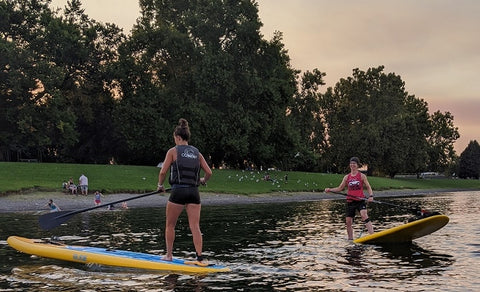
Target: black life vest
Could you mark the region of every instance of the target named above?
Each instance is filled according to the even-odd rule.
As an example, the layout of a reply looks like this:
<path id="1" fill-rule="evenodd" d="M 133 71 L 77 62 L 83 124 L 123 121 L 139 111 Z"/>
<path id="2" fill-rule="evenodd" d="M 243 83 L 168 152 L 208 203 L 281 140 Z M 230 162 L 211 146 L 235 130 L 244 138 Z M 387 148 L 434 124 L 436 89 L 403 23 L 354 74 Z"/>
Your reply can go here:
<path id="1" fill-rule="evenodd" d="M 196 147 L 189 145 L 180 145 L 176 146 L 177 156 L 176 161 L 173 162 L 170 169 L 170 174 L 169 181 L 170 185 L 176 184 L 198 186 L 200 177 L 200 166 L 199 151 Z"/>

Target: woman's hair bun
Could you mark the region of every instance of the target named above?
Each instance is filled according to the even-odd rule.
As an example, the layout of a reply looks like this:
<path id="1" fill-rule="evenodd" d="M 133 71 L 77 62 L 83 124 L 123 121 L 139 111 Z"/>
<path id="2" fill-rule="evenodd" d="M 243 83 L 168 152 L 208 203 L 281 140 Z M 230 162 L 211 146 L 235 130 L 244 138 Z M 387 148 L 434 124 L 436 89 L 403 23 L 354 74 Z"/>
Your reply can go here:
<path id="1" fill-rule="evenodd" d="M 179 127 L 180 125 L 183 129 L 184 128 L 188 127 L 188 121 L 186 119 L 182 118 L 180 118 L 179 123 Z"/>

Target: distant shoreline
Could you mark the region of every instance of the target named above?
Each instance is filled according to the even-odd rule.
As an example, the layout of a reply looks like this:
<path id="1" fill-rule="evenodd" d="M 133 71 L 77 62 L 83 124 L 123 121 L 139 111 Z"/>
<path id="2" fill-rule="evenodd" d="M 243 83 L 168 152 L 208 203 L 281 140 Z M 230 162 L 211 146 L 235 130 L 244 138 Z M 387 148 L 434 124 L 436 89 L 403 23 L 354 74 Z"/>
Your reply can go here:
<path id="1" fill-rule="evenodd" d="M 9 195 L 0 197 L 0 213 L 17 212 L 49 212 L 47 205 L 50 198 L 63 210 L 76 210 L 93 207 L 94 203 L 93 193 L 87 196 L 81 195 L 71 195 L 59 192 L 37 192 L 39 193 L 19 194 Z M 202 205 L 227 205 L 244 204 L 267 203 L 279 203 L 309 201 L 329 200 L 336 199 L 345 199 L 343 195 L 329 194 L 321 192 L 277 192 L 274 193 L 251 195 L 219 194 L 211 193 L 201 193 Z M 444 193 L 464 191 L 478 191 L 473 189 L 430 189 L 422 190 L 410 189 L 408 190 L 391 190 L 374 192 L 375 198 L 417 196 L 430 195 L 438 193 Z M 165 207 L 168 197 L 168 193 L 166 194 L 157 194 L 133 200 L 127 202 L 129 208 Z M 105 195 L 102 199 L 102 204 L 138 196 L 141 194 L 113 194 Z M 120 205 L 116 205 L 115 208 L 120 208 Z"/>

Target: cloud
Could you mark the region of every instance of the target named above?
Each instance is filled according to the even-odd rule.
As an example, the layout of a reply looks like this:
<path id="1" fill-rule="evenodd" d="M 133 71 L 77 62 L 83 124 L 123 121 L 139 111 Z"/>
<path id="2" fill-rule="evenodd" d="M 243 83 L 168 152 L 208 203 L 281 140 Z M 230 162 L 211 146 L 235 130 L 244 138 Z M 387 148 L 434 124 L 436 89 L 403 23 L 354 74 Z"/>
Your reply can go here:
<path id="1" fill-rule="evenodd" d="M 340 0 L 258 0 L 260 19 L 264 25 L 261 31 L 265 38 L 270 39 L 275 31 L 283 32 L 285 45 L 289 53 L 293 67 L 304 71 L 316 68 L 327 74 L 325 78 L 327 86 L 334 86 L 339 79 L 351 76 L 354 68 L 364 70 L 381 65 L 385 65 L 385 72 L 399 74 L 405 82 L 407 91 L 428 102 L 430 110 L 450 111 L 455 116 L 455 124 L 460 128 L 461 138 L 456 144 L 457 149 L 463 150 L 471 139 L 480 140 L 476 128 L 480 123 L 480 116 L 476 111 L 480 106 L 480 84 L 477 71 L 480 66 L 480 55 L 477 50 L 480 46 L 479 30 L 480 24 L 480 0 L 437 0 L 433 1 L 403 0 L 364 0 L 360 1 Z M 123 28 L 127 34 L 140 15 L 138 0 L 111 0 L 82 0 L 82 6 L 90 17 L 98 21 L 114 23 Z M 52 0 L 52 7 L 65 7 L 67 0 Z"/>
<path id="2" fill-rule="evenodd" d="M 116 0 L 82 0 L 81 2 L 86 14 L 91 18 L 104 23 L 110 23 L 115 24 L 119 27 L 124 29 L 124 33 L 129 33 L 132 27 L 136 22 L 136 20 L 140 15 L 139 0 L 124 0 L 120 1 Z M 67 4 L 67 0 L 52 0 L 51 7 L 63 9 Z"/>
<path id="3" fill-rule="evenodd" d="M 339 79 L 351 76 L 354 68 L 364 70 L 381 65 L 385 65 L 385 72 L 392 72 L 401 76 L 409 93 L 427 101 L 431 112 L 438 110 L 451 112 L 462 136 L 456 144 L 457 151 L 464 149 L 470 140 L 480 140 L 476 125 L 480 125 L 480 115 L 476 112 L 480 107 L 480 84 L 477 71 L 480 66 L 480 38 L 478 37 L 480 24 L 480 1 L 472 0 L 439 0 L 431 1 L 399 0 L 395 1 L 373 0 L 352 1 L 344 0 L 259 0 L 260 17 L 265 26 L 261 30 L 267 38 L 276 30 L 283 32 L 285 45 L 289 52 L 293 67 L 304 71 L 316 68 L 327 74 L 324 79 L 328 87 L 333 87 Z"/>

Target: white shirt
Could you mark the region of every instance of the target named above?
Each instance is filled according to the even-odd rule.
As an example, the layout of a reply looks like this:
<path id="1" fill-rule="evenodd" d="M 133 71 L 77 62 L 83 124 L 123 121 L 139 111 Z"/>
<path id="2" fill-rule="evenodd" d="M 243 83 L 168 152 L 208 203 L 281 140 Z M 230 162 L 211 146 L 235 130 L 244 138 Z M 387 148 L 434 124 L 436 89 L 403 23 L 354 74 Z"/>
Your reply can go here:
<path id="1" fill-rule="evenodd" d="M 82 185 L 88 185 L 88 178 L 84 175 L 82 174 L 79 179 L 79 184 Z"/>

